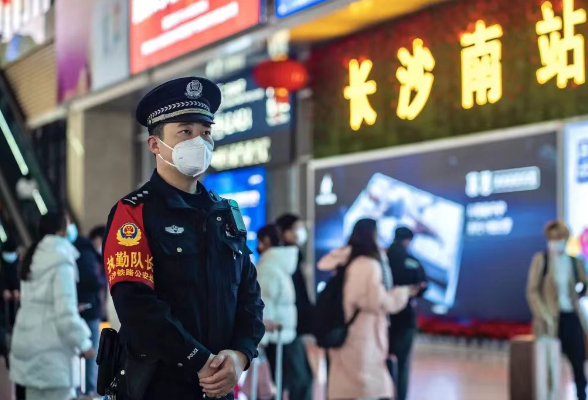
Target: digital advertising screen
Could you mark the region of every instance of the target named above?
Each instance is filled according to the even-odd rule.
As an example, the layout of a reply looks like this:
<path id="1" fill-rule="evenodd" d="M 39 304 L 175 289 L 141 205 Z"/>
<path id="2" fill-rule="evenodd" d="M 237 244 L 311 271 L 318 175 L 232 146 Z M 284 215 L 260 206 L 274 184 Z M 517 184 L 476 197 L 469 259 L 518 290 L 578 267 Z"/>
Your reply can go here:
<path id="1" fill-rule="evenodd" d="M 266 172 L 264 167 L 253 167 L 249 168 L 211 174 L 204 177 L 203 183 L 207 189 L 216 191 L 221 197 L 237 201 L 241 211 L 248 231 L 247 244 L 249 248 L 253 251 L 252 258 L 255 263 L 259 254 L 256 253 L 257 243 L 257 231 L 266 224 Z"/>
<path id="2" fill-rule="evenodd" d="M 130 8 L 131 27 L 130 34 L 131 72 L 134 74 L 155 66 L 256 25 L 260 19 L 260 0 L 163 0 L 159 1 L 143 0 L 130 0 Z"/>
<path id="3" fill-rule="evenodd" d="M 329 0 L 275 0 L 276 16 L 280 18 L 289 16 L 303 10 L 311 7 L 320 3 L 325 2 Z"/>
<path id="4" fill-rule="evenodd" d="M 584 122 L 566 125 L 564 136 L 564 179 L 565 219 L 567 224 L 570 229 L 571 236 L 568 244 L 568 253 L 575 256 L 588 260 L 588 208 L 586 205 L 586 199 L 588 199 L 588 121 Z"/>
<path id="5" fill-rule="evenodd" d="M 555 132 L 497 139 L 492 134 L 475 141 L 463 139 L 419 151 L 417 146 L 406 152 L 396 148 L 388 157 L 385 152 L 352 157 L 320 161 L 314 165 L 314 227 L 315 261 L 334 249 L 345 245 L 356 221 L 362 218 L 376 218 L 379 226 L 378 241 L 386 249 L 393 242 L 395 228 L 406 225 L 416 233 L 409 250 L 424 266 L 430 282 L 421 305 L 426 314 L 443 314 L 451 317 L 503 321 L 529 321 L 531 316 L 525 296 L 527 276 L 533 254 L 546 248 L 542 230 L 546 222 L 557 217 L 556 174 L 557 155 Z M 317 287 L 330 276 L 326 272 L 317 271 Z"/>

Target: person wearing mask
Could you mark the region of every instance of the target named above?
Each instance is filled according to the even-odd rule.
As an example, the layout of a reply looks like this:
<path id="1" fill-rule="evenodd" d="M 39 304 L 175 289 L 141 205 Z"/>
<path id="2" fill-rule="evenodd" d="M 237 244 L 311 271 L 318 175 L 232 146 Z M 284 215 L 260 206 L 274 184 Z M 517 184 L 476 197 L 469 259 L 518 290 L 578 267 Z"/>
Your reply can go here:
<path id="1" fill-rule="evenodd" d="M 257 347 L 265 332 L 262 316 L 263 308 L 256 272 L 246 243 L 247 231 L 237 203 L 210 192 L 197 180 L 210 166 L 214 145 L 211 126 L 221 102 L 221 89 L 209 80 L 198 77 L 184 77 L 164 83 L 145 95 L 137 106 L 136 119 L 149 130 L 148 147 L 156 158 L 157 168 L 148 182 L 138 190 L 122 198 L 113 208 L 109 216 L 104 241 L 104 265 L 121 327 L 118 334 L 127 362 L 116 375 L 118 392 L 117 399 L 161 399 L 190 400 L 205 397 L 218 398 L 227 396 L 232 392 L 242 373 L 257 355 Z"/>
<path id="2" fill-rule="evenodd" d="M 67 232 L 68 238 L 74 245 L 80 254 L 77 263 L 79 274 L 79 280 L 77 284 L 77 289 L 79 305 L 79 310 L 82 317 L 88 325 L 91 331 L 91 338 L 94 348 L 98 347 L 100 332 L 100 324 L 102 319 L 103 309 L 103 292 L 107 289 L 107 284 L 105 276 L 103 272 L 101 256 L 101 248 L 99 253 L 94 242 L 90 238 L 82 237 L 78 232 L 77 226 L 72 222 L 68 227 Z M 86 359 L 86 378 L 85 386 L 87 394 L 96 394 L 97 370 L 96 359 Z"/>
<path id="3" fill-rule="evenodd" d="M 276 370 L 276 346 L 278 339 L 277 327 L 281 328 L 280 339 L 284 345 L 283 366 L 283 388 L 288 391 L 290 400 L 312 400 L 312 373 L 306 357 L 306 350 L 301 338 L 297 336 L 297 322 L 296 295 L 292 275 L 297 267 L 299 250 L 297 246 L 280 246 L 279 231 L 275 225 L 269 225 L 260 229 L 258 233 L 258 251 L 261 256 L 257 266 L 262 299 L 265 305 L 264 314 L 264 322 L 266 326 L 266 334 L 262 340 L 262 345 L 266 346 L 266 352 L 272 373 Z"/>
<path id="4" fill-rule="evenodd" d="M 581 260 L 570 256 L 566 254 L 566 248 L 569 235 L 569 230 L 563 221 L 556 220 L 548 223 L 544 231 L 547 242 L 547 252 L 539 252 L 533 257 L 528 277 L 527 294 L 527 299 L 533 314 L 533 331 L 536 337 L 545 336 L 559 338 L 563 352 L 571 363 L 577 391 L 577 400 L 586 400 L 586 387 L 587 383 L 584 368 L 586 357 L 585 339 L 588 328 L 579 302 L 580 298 L 586 295 L 588 280 L 584 264 Z M 581 285 L 581 291 L 576 290 Z"/>
<path id="5" fill-rule="evenodd" d="M 389 344 L 389 350 L 391 354 L 395 355 L 398 363 L 397 388 L 397 400 L 406 400 L 407 396 L 410 368 L 410 359 L 414 337 L 417 331 L 416 297 L 421 297 L 427 289 L 427 278 L 424 268 L 416 258 L 409 254 L 409 248 L 414 236 L 413 232 L 409 228 L 400 227 L 395 230 L 395 239 L 390 247 L 387 256 L 393 279 L 394 285 L 399 286 L 409 285 L 421 288 L 415 296 L 411 297 L 406 307 L 398 313 L 390 315 Z M 391 375 L 394 370 L 390 368 Z"/>
<path id="6" fill-rule="evenodd" d="M 20 273 L 22 291 L 21 306 L 17 316 L 13 334 L 10 358 L 10 376 L 13 381 L 26 387 L 26 400 L 68 400 L 75 396 L 74 389 L 74 376 L 80 371 L 74 371 L 74 359 L 80 355 L 91 360 L 96 356 L 92 345 L 90 329 L 79 314 L 76 290 L 77 268 L 76 263 L 79 253 L 67 237 L 67 228 L 70 223 L 68 216 L 62 212 L 51 212 L 41 217 L 39 225 L 40 241 L 33 244 L 24 256 Z"/>
<path id="7" fill-rule="evenodd" d="M 398 312 L 405 308 L 411 295 L 416 294 L 418 289 L 411 286 L 398 286 L 386 291 L 383 278 L 384 270 L 388 268 L 377 243 L 377 222 L 372 219 L 362 219 L 357 222 L 349 239 L 347 247 L 335 250 L 319 261 L 318 269 L 326 271 L 332 271 L 343 265 L 345 268 L 339 273 L 345 273 L 345 281 L 343 289 L 343 308 L 349 325 L 346 339 L 341 348 L 329 349 L 328 399 L 392 399 L 394 394 L 394 386 L 386 364 L 388 356 L 388 314 Z"/>
<path id="8" fill-rule="evenodd" d="M 288 246 L 296 246 L 300 249 L 298 257 L 297 268 L 292 276 L 296 293 L 296 303 L 298 314 L 297 332 L 299 336 L 304 335 L 312 334 L 313 330 L 312 324 L 313 318 L 313 306 L 309 298 L 306 282 L 303 269 L 304 265 L 304 257 L 301 248 L 306 244 L 308 235 L 306 228 L 299 216 L 292 214 L 284 214 L 276 220 L 276 224 L 280 231 L 282 243 Z"/>
<path id="9" fill-rule="evenodd" d="M 18 277 L 18 271 L 20 255 L 17 244 L 13 239 L 9 239 L 6 243 L 3 244 L 1 249 L 0 270 L 0 288 L 2 292 L 2 299 L 4 302 L 2 310 L 8 313 L 5 317 L 9 325 L 12 326 L 14 322 L 14 317 L 16 313 L 16 305 L 20 300 L 20 283 Z"/>
<path id="10" fill-rule="evenodd" d="M 8 362 L 8 351 L 7 334 L 11 331 L 14 321 L 18 304 L 20 300 L 20 285 L 18 277 L 19 255 L 18 247 L 16 243 L 13 239 L 9 239 L 1 246 L 0 271 L 0 292 L 2 293 L 0 309 L 0 318 L 2 318 L 0 325 L 0 356 L 4 357 L 5 361 Z"/>

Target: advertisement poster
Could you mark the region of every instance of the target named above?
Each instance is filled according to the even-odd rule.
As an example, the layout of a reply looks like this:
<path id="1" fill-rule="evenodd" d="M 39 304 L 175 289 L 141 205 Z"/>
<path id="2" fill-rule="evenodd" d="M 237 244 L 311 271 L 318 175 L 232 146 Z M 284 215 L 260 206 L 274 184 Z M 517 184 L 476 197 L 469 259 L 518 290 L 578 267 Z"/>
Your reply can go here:
<path id="1" fill-rule="evenodd" d="M 383 155 L 355 157 L 348 162 L 325 162 L 315 169 L 315 260 L 319 259 L 330 251 L 345 244 L 357 220 L 367 217 L 377 219 L 379 226 L 379 244 L 385 248 L 390 247 L 396 227 L 407 226 L 416 234 L 409 250 L 424 266 L 429 279 L 429 288 L 422 303 L 425 313 L 445 314 L 451 317 L 506 321 L 529 321 L 531 316 L 525 297 L 527 274 L 533 254 L 545 248 L 543 229 L 545 222 L 556 217 L 556 145 L 554 131 L 537 135 L 473 144 L 461 141 L 450 147 L 387 157 Z M 317 288 L 329 275 L 317 270 Z"/>
<path id="2" fill-rule="evenodd" d="M 128 0 L 101 0 L 95 5 L 92 23 L 91 52 L 91 61 L 92 90 L 99 90 L 110 85 L 125 80 L 129 75 L 129 54 L 128 15 L 129 11 Z"/>
<path id="3" fill-rule="evenodd" d="M 64 102 L 125 79 L 129 75 L 128 58 L 128 0 L 60 0 L 56 5 L 56 48 L 58 83 L 58 102 Z"/>
<path id="4" fill-rule="evenodd" d="M 169 0 L 159 1 L 131 0 L 131 37 L 130 41 L 131 55 L 131 73 L 137 73 L 175 58 L 256 25 L 260 19 L 260 0 Z"/>
<path id="5" fill-rule="evenodd" d="M 248 232 L 247 243 L 248 247 L 253 251 L 252 259 L 255 263 L 259 254 L 256 253 L 257 243 L 257 231 L 266 224 L 266 177 L 265 168 L 261 167 L 254 167 L 250 168 L 212 174 L 205 176 L 203 183 L 207 189 L 216 191 L 221 197 L 234 200 L 238 202 Z"/>
<path id="6" fill-rule="evenodd" d="M 280 17 L 280 18 L 288 16 L 323 2 L 328 0 L 276 0 L 275 4 L 276 8 L 276 16 Z"/>
<path id="7" fill-rule="evenodd" d="M 56 11 L 55 43 L 56 49 L 58 84 L 58 101 L 62 102 L 90 92 L 91 88 L 90 58 L 91 40 L 91 29 L 88 29 L 97 0 L 60 0 L 55 3 Z"/>
<path id="8" fill-rule="evenodd" d="M 568 245 L 568 254 L 588 260 L 588 210 L 585 199 L 588 199 L 588 122 L 583 122 L 567 125 L 565 129 L 564 143 L 565 181 L 564 185 L 565 211 L 565 219 L 567 224 L 570 229 L 571 236 Z"/>
<path id="9" fill-rule="evenodd" d="M 220 108 L 215 115 L 215 123 L 213 131 L 213 137 L 215 141 L 215 149 L 212 161 L 212 166 L 216 171 L 257 165 L 280 164 L 290 161 L 292 154 L 291 138 L 293 114 L 292 107 L 292 97 L 276 98 L 273 88 L 264 89 L 256 85 L 251 69 L 223 81 L 217 82 L 222 92 L 223 101 Z"/>

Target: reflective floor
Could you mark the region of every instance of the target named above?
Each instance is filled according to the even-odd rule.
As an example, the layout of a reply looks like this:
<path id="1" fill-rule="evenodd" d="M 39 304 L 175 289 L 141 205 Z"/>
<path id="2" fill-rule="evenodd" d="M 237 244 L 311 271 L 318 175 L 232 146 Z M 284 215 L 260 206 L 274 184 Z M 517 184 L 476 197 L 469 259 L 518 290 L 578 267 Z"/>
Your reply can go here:
<path id="1" fill-rule="evenodd" d="M 417 341 L 413 360 L 409 396 L 409 400 L 518 400 L 509 398 L 508 389 L 508 348 L 505 343 L 491 342 L 475 346 L 467 346 L 462 342 L 432 340 L 427 338 L 421 338 Z M 562 359 L 562 390 L 561 397 L 557 400 L 576 400 L 575 391 L 571 379 L 571 371 L 566 361 Z M 325 400 L 324 387 L 325 383 L 324 366 L 318 368 L 320 358 L 319 353 L 310 349 L 311 362 L 319 373 L 315 393 L 314 400 Z"/>
<path id="2" fill-rule="evenodd" d="M 409 400 L 509 400 L 508 389 L 508 351 L 506 347 L 496 343 L 480 349 L 452 344 L 426 341 L 421 340 L 416 347 L 413 361 Z M 571 372 L 566 361 L 562 360 L 562 389 L 561 400 L 575 400 L 575 390 L 571 382 Z"/>

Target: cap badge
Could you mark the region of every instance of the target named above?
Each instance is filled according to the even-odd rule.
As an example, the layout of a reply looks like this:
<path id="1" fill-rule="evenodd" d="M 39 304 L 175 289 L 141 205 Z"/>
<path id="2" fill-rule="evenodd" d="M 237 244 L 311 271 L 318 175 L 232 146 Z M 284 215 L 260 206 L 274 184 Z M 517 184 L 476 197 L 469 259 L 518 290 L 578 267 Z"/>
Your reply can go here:
<path id="1" fill-rule="evenodd" d="M 200 98 L 202 94 L 203 88 L 201 82 L 197 80 L 193 80 L 187 85 L 185 95 L 188 98 L 194 100 Z"/>

